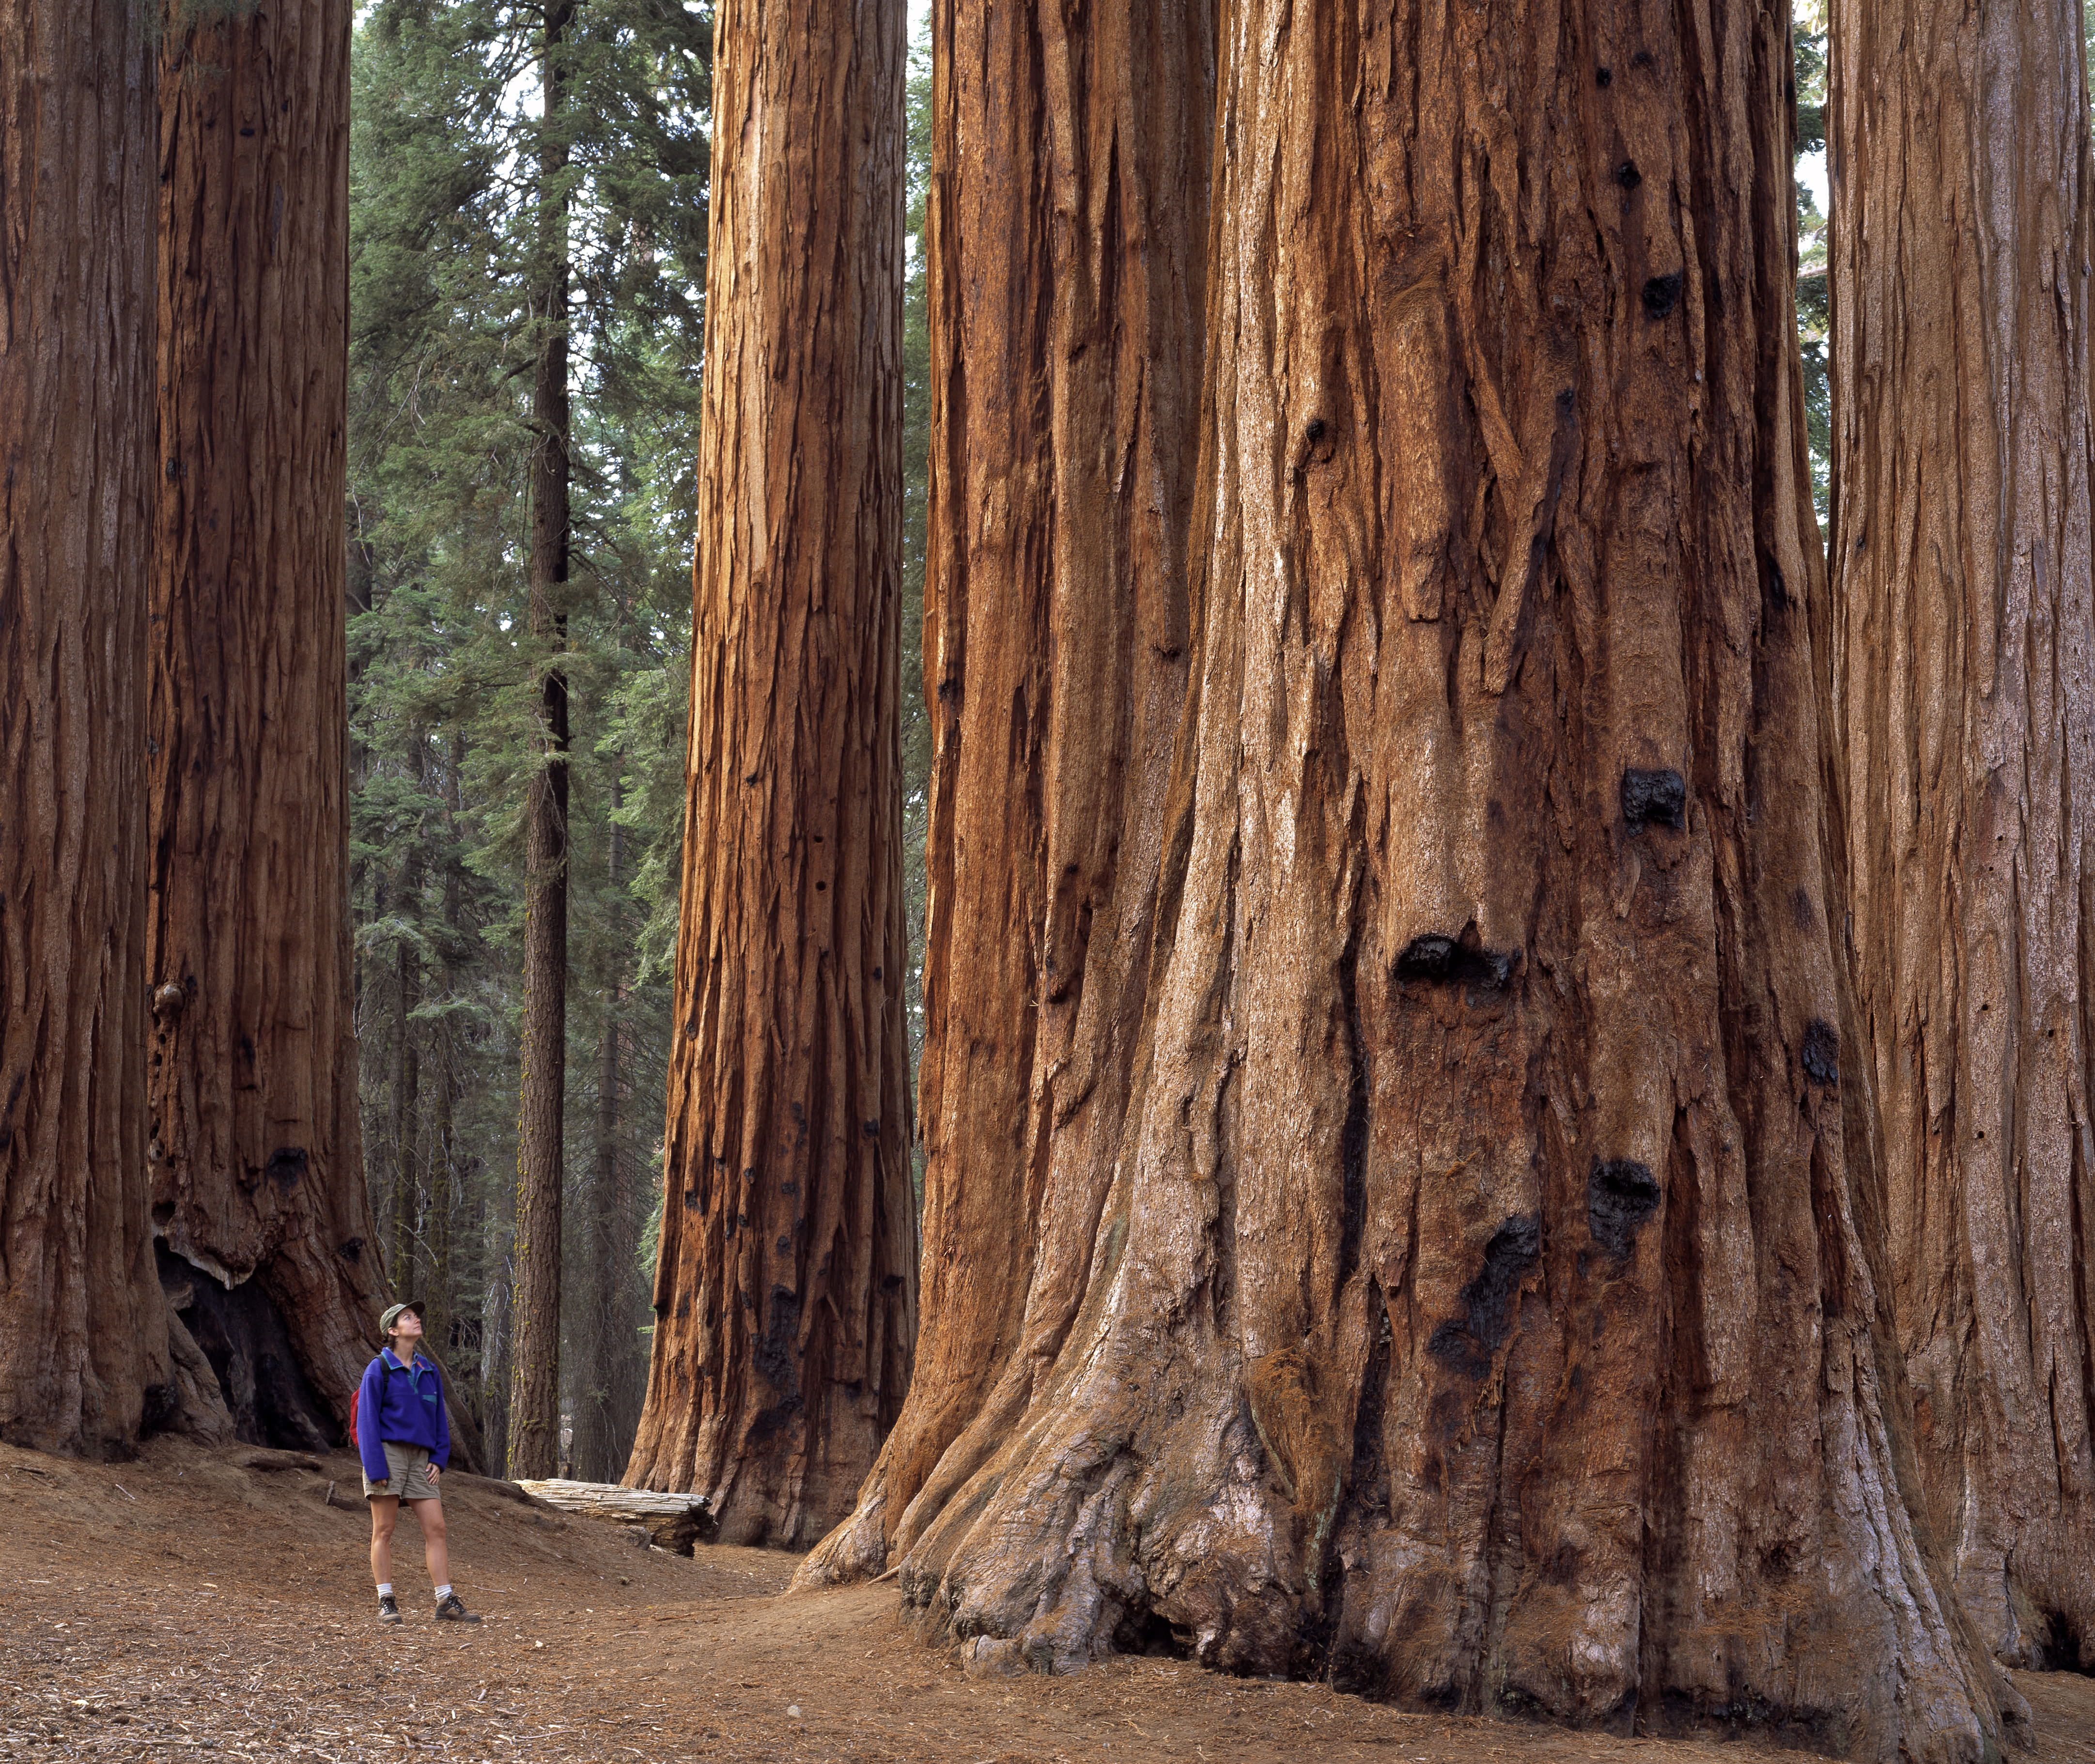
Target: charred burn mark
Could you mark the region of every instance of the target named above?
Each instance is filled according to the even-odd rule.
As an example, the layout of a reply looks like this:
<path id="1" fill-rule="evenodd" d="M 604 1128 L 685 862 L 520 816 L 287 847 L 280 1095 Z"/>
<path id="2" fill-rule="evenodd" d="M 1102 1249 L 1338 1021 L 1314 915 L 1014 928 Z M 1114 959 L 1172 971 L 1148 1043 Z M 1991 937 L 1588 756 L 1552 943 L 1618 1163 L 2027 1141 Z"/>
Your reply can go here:
<path id="1" fill-rule="evenodd" d="M 1647 317 L 1655 321 L 1665 320 L 1678 305 L 1685 278 L 1681 272 L 1676 272 L 1649 278 L 1644 282 L 1641 293 L 1641 302 Z"/>
<path id="2" fill-rule="evenodd" d="M 1514 1300 L 1521 1282 L 1540 1258 L 1541 1229 L 1539 1214 L 1516 1216 L 1502 1224 L 1487 1244 L 1481 1269 L 1461 1290 L 1461 1315 L 1439 1324 L 1428 1341 L 1428 1351 L 1437 1358 L 1477 1376 L 1489 1370 L 1491 1358 L 1511 1331 Z"/>
<path id="3" fill-rule="evenodd" d="M 770 1291 L 765 1331 L 751 1345 L 752 1359 L 760 1374 L 790 1400 L 799 1397 L 795 1357 L 798 1324 L 801 1309 L 799 1296 L 784 1284 L 774 1284 Z"/>
<path id="4" fill-rule="evenodd" d="M 1634 161 L 1625 159 L 1618 167 L 1614 174 L 1614 181 L 1625 192 L 1631 191 L 1639 187 L 1643 181 L 1640 172 Z"/>
<path id="5" fill-rule="evenodd" d="M 1326 431 L 1326 425 L 1322 418 L 1313 418 L 1308 424 L 1305 432 L 1305 438 L 1313 445 L 1322 439 Z"/>
<path id="6" fill-rule="evenodd" d="M 353 1264 L 359 1263 L 364 1244 L 362 1239 L 354 1237 L 343 1242 L 338 1248 L 338 1253 Z M 172 1218 L 172 1207 L 168 1216 Z M 159 1209 L 155 1209 L 156 1217 Z"/>
<path id="7" fill-rule="evenodd" d="M 1399 982 L 1420 982 L 1499 989 L 1505 985 L 1511 972 L 1512 959 L 1509 954 L 1488 951 L 1439 934 L 1427 934 L 1414 938 L 1397 958 L 1394 973 Z"/>
<path id="8" fill-rule="evenodd" d="M 1662 1193 L 1661 1185 L 1646 1165 L 1628 1160 L 1594 1161 L 1588 1183 L 1588 1226 L 1595 1243 L 1618 1261 L 1627 1257 L 1633 1248 L 1638 1230 L 1657 1209 Z"/>
<path id="9" fill-rule="evenodd" d="M 297 1147 L 278 1148 L 272 1152 L 265 1166 L 264 1174 L 288 1190 L 308 1173 L 309 1156 L 307 1148 Z"/>
<path id="10" fill-rule="evenodd" d="M 1610 85 L 1613 76 L 1611 68 L 1605 66 L 1597 66 L 1595 72 L 1596 85 L 1604 90 Z"/>
<path id="11" fill-rule="evenodd" d="M 1808 1024 L 1801 1048 L 1801 1061 L 1809 1080 L 1818 1084 L 1830 1087 L 1838 1083 L 1839 1031 L 1825 1020 L 1814 1018 Z"/>
<path id="12" fill-rule="evenodd" d="M 1679 831 L 1685 827 L 1686 789 L 1682 773 L 1670 769 L 1626 768 L 1620 782 L 1620 804 L 1627 830 L 1632 836 L 1656 825 Z"/>
<path id="13" fill-rule="evenodd" d="M 866 1119 L 862 1125 L 862 1132 L 868 1139 L 874 1139 L 879 1138 L 880 1130 L 880 1122 L 877 1119 Z"/>

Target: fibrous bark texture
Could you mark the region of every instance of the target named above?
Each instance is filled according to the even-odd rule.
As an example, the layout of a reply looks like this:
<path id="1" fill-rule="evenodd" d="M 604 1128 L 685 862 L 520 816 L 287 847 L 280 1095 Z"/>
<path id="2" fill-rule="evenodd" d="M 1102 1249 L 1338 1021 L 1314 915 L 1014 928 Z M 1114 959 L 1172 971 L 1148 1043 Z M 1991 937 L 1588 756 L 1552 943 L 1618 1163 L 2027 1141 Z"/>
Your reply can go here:
<path id="1" fill-rule="evenodd" d="M 1835 667 L 1850 838 L 1853 957 L 1874 1078 L 1897 1322 L 1913 1382 L 1920 1462 L 1932 1521 L 1954 1556 L 1963 1602 L 2002 1659 L 2095 1670 L 2095 1143 L 2090 1100 L 2095 1017 L 2095 581 L 2090 581 L 2090 173 L 2080 7 L 2057 0 L 2009 8 L 1835 1 L 1831 64 Z"/>
<path id="2" fill-rule="evenodd" d="M 926 239 L 932 264 L 933 434 L 925 630 L 926 688 L 934 737 L 927 873 L 926 1038 L 919 1083 L 925 1171 L 923 1329 L 908 1400 L 852 1518 L 802 1570 L 805 1583 L 877 1572 L 915 1540 L 1038 1396 L 1076 1317 L 1128 1104 L 1152 953 L 1165 798 L 1187 670 L 1187 543 L 1197 456 L 1214 43 L 1212 8 L 1173 0 L 1075 12 L 946 3 L 934 8 L 934 163 Z"/>
<path id="3" fill-rule="evenodd" d="M 518 1137 L 519 1156 L 507 1468 L 511 1477 L 551 1477 L 560 1469 L 560 1358 L 568 918 L 568 692 L 557 651 L 564 647 L 570 534 L 567 224 L 562 179 L 568 160 L 561 120 L 567 81 L 563 46 L 572 0 L 554 0 L 546 9 L 541 70 L 544 124 L 538 155 L 542 326 L 534 374 L 529 626 L 535 642 L 557 653 L 540 681 L 543 763 L 532 777 L 525 810 L 525 918 Z"/>
<path id="4" fill-rule="evenodd" d="M 146 1038 L 143 695 L 153 424 L 154 63 L 136 11 L 117 0 L 0 0 L 0 1438 L 49 1451 L 120 1451 L 175 1398 L 149 1221 L 143 1052 Z"/>
<path id="5" fill-rule="evenodd" d="M 908 1145 L 899 739 L 900 329 L 903 9 L 899 1 L 727 0 L 716 15 L 714 144 L 686 820 L 661 1234 L 648 1391 L 627 1483 L 708 1496 L 726 1541 L 805 1546 L 848 1513 L 908 1386 L 916 1310 L 917 1246 Z"/>
<path id="6" fill-rule="evenodd" d="M 152 840 L 147 943 L 153 1010 L 147 1095 L 155 1229 L 172 1252 L 226 1290 L 254 1287 L 211 1322 L 266 1311 L 248 1357 L 260 1365 L 264 1338 L 288 1338 L 285 1390 L 264 1396 L 259 1415 L 292 1415 L 264 1443 L 310 1447 L 338 1440 L 371 1348 L 380 1254 L 362 1166 L 347 890 L 344 539 L 349 7 L 346 0 L 298 0 L 205 23 L 174 0 L 162 34 L 158 277 L 159 469 L 155 472 L 147 768 Z M 227 1392 L 252 1429 L 259 1411 Z"/>
<path id="7" fill-rule="evenodd" d="M 1747 0 L 1665 14 L 1492 0 L 1472 7 L 1302 11 L 1251 0 L 1226 19 L 1218 102 L 1190 690 L 1173 769 L 1142 1051 L 1074 1322 L 998 1443 L 916 1527 L 900 1583 L 980 1670 L 1060 1666 L 1161 1631 L 1225 1668 L 1322 1671 L 1361 1690 L 1444 1707 L 1537 1710 L 1563 1718 L 1749 1722 L 1867 1757 L 1979 1758 L 1999 1729 L 1996 1679 L 1910 1520 L 1910 1440 L 1878 1304 L 1866 1183 L 1851 1181 L 1839 1082 L 1838 878 L 1810 618 L 1826 588 L 1807 497 L 1792 313 L 1788 16 Z"/>

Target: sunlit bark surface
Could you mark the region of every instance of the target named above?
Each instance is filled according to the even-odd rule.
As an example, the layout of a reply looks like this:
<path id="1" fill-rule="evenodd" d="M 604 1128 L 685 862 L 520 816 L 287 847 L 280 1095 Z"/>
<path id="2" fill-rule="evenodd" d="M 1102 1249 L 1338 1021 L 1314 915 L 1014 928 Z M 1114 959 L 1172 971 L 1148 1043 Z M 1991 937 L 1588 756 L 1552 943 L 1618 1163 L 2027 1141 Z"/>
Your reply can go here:
<path id="1" fill-rule="evenodd" d="M 1995 1676 L 1910 1518 L 1912 1444 L 1874 1274 L 1881 1253 L 1865 1135 L 1851 1174 L 1843 1117 L 1838 841 L 1812 632 L 1827 592 L 1805 486 L 1792 313 L 1788 16 L 1742 0 L 1679 15 L 1525 4 L 1317 13 L 1250 0 L 1224 20 L 1209 268 L 1205 431 L 1192 524 L 1191 678 L 1165 812 L 1152 964 L 1125 1128 L 1107 1152 L 1075 1313 L 982 1450 L 929 1474 L 891 1548 L 904 1592 L 980 1671 L 1069 1666 L 1119 1645 L 1166 1643 L 1229 1670 L 1309 1673 L 1417 1704 L 1665 1723 L 1734 1721 L 1868 1758 L 1980 1758 L 2001 1729 Z M 952 957 L 956 990 L 996 983 Z M 962 346 L 966 387 L 998 383 Z M 943 77 L 974 63 L 956 33 Z M 876 1560 L 863 1532 L 836 1562 Z"/>
<path id="2" fill-rule="evenodd" d="M 1155 925 L 1163 802 L 1187 672 L 1187 535 L 1196 460 L 1213 47 L 1210 10 L 1166 0 L 1074 16 L 950 4 L 935 9 L 934 155 L 926 241 L 931 259 L 934 428 L 924 678 L 934 738 L 927 869 L 926 1038 L 919 1082 L 925 1172 L 923 1329 L 909 1400 L 853 1517 L 803 1570 L 808 1583 L 879 1571 L 892 1548 L 907 1548 L 1025 1411 L 1064 1344 L 1083 1289 L 1135 1069 Z"/>
<path id="3" fill-rule="evenodd" d="M 2095 581 L 2091 581 L 2089 359 L 2090 172 L 2080 7 L 2055 0 L 1980 10 L 1911 0 L 1880 7 L 1835 0 L 1831 107 L 1836 651 L 1852 865 L 1853 948 L 1875 1078 L 1896 1316 L 1914 1387 L 1919 1453 L 1932 1523 L 1955 1557 L 1963 1601 L 2002 1659 L 2095 1670 L 2095 1156 L 2090 1103 L 2095 1018 Z"/>

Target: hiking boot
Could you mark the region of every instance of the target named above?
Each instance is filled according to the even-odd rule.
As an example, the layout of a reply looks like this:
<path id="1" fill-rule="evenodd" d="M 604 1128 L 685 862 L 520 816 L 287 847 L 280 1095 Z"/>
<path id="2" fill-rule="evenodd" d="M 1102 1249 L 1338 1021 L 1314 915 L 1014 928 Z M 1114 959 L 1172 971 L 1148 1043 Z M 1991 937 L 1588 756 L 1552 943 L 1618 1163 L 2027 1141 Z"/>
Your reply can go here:
<path id="1" fill-rule="evenodd" d="M 402 1622 L 403 1618 L 394 1596 L 390 1593 L 380 1596 L 378 1619 L 381 1623 L 395 1624 Z"/>
<path id="2" fill-rule="evenodd" d="M 481 1620 L 480 1616 L 468 1611 L 457 1595 L 454 1592 L 438 1602 L 436 1607 L 435 1616 L 438 1620 L 478 1624 Z"/>

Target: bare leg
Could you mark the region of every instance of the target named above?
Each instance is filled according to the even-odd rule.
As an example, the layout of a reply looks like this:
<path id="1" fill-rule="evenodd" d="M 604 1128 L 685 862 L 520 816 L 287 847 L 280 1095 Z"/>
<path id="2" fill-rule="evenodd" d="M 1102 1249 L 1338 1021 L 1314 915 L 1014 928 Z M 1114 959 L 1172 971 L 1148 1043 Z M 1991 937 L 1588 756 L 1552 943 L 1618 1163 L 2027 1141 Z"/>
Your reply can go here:
<path id="1" fill-rule="evenodd" d="M 385 1585 L 391 1581 L 391 1541 L 400 1504 L 397 1498 L 390 1496 L 375 1496 L 368 1498 L 372 1524 L 370 1559 L 375 1585 Z"/>
<path id="2" fill-rule="evenodd" d="M 442 1502 L 438 1500 L 421 1500 L 413 1503 L 416 1516 L 422 1526 L 425 1544 L 425 1559 L 433 1588 L 447 1585 L 450 1581 L 446 1531 Z"/>

